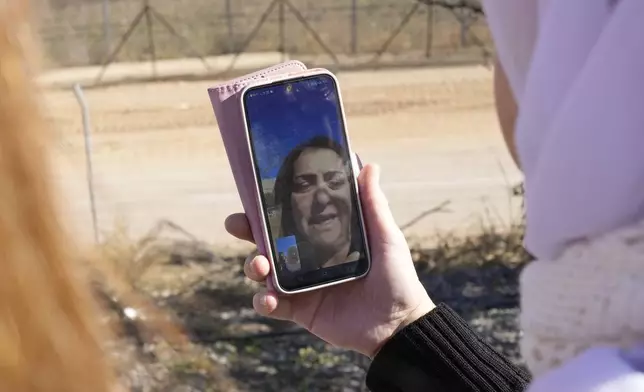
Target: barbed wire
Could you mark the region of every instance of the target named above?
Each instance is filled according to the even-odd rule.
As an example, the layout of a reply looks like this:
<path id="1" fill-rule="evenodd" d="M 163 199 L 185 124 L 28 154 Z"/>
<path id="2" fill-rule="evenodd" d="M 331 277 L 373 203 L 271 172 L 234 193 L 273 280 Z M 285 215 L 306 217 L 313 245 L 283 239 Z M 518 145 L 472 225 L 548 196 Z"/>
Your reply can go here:
<path id="1" fill-rule="evenodd" d="M 473 0 L 461 0 L 457 1 L 441 0 L 416 0 L 422 3 L 429 6 L 435 6 L 454 11 L 461 10 L 466 10 L 470 11 L 475 14 L 483 16 L 484 15 L 484 11 L 480 2 Z"/>
<path id="2" fill-rule="evenodd" d="M 252 41 L 252 51 L 278 51 L 290 54 L 318 56 L 323 46 L 325 53 L 341 54 L 343 61 L 352 64 L 357 60 L 350 58 L 377 53 L 385 46 L 387 52 L 403 60 L 413 54 L 415 62 L 432 57 L 432 63 L 444 53 L 455 53 L 461 49 L 470 50 L 475 47 L 490 46 L 487 38 L 481 40 L 479 20 L 484 13 L 478 1 L 468 0 L 411 0 L 399 2 L 377 1 L 366 4 L 356 1 L 319 1 L 314 7 L 301 8 L 296 22 L 287 6 L 275 7 L 267 18 L 268 31 Z M 159 58 L 175 58 L 190 57 L 181 42 L 189 40 L 198 52 L 206 57 L 235 53 L 246 39 L 267 5 L 257 2 L 240 7 L 230 0 L 225 0 L 236 6 L 225 11 L 209 8 L 207 15 L 196 11 L 196 7 L 185 7 L 179 12 L 169 12 L 169 1 L 153 1 L 153 6 L 174 28 L 174 36 L 159 25 L 144 31 L 147 26 L 141 26 L 127 43 L 123 54 L 118 56 L 118 61 L 147 61 L 156 51 Z M 129 28 L 136 13 L 135 2 L 114 2 L 111 11 L 102 11 L 98 2 L 84 3 L 76 8 L 43 8 L 39 30 L 47 56 L 57 67 L 101 64 Z M 310 45 L 313 32 L 321 37 L 324 45 Z M 303 24 L 311 34 L 294 34 L 294 29 L 302 29 Z M 201 0 L 185 0 L 181 3 L 201 5 Z M 150 35 L 154 36 L 155 48 L 149 48 Z M 481 51 L 484 63 L 488 56 L 487 49 Z M 389 55 L 385 60 L 395 63 L 395 59 Z M 202 34 L 192 34 L 195 26 Z M 288 25 L 288 34 L 284 33 L 284 25 Z M 337 22 L 341 19 L 346 19 L 347 24 Z M 427 18 L 416 17 L 426 13 Z M 178 41 L 177 34 L 185 38 Z M 444 19 L 451 14 L 454 18 Z"/>

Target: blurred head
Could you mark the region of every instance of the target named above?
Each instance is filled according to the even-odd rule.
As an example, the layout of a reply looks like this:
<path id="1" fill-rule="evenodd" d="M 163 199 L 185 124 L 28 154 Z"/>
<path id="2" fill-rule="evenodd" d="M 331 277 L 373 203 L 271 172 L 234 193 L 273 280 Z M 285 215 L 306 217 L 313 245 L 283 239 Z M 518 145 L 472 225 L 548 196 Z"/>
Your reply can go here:
<path id="1" fill-rule="evenodd" d="M 282 206 L 282 236 L 295 235 L 299 242 L 308 243 L 314 250 L 326 253 L 340 250 L 351 242 L 353 210 L 349 180 L 348 161 L 343 149 L 338 143 L 327 137 L 317 137 L 292 150 L 284 161 L 275 184 L 276 201 Z"/>
<path id="2" fill-rule="evenodd" d="M 297 246 L 292 246 L 288 248 L 288 251 L 287 262 L 291 264 L 299 263 L 300 261 L 300 257 L 297 252 Z"/>
<path id="3" fill-rule="evenodd" d="M 297 246 L 292 246 L 288 248 L 287 255 L 285 259 L 285 265 L 287 269 L 292 272 L 297 271 L 301 269 L 301 265 Z"/>
<path id="4" fill-rule="evenodd" d="M 81 257 L 73 251 L 73 242 L 66 237 L 55 208 L 50 180 L 46 134 L 52 134 L 46 130 L 37 99 L 41 95 L 31 77 L 35 67 L 30 34 L 27 2 L 16 0 L 0 4 L 0 242 L 1 246 L 0 259 L 0 391 L 25 392 L 65 391 L 70 392 L 115 392 L 115 387 L 110 366 L 104 354 L 102 344 L 107 336 L 99 324 L 100 317 L 88 284 L 79 267 Z"/>

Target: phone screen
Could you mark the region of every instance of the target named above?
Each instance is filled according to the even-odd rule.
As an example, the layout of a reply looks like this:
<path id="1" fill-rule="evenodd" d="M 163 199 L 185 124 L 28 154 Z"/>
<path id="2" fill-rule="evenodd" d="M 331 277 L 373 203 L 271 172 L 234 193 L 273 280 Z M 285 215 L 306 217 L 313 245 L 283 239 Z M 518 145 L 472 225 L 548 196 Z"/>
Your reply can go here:
<path id="1" fill-rule="evenodd" d="M 243 97 L 252 153 L 258 178 L 261 182 L 261 191 L 263 210 L 268 225 L 271 249 L 279 284 L 289 292 L 362 275 L 369 269 L 368 254 L 349 151 L 337 85 L 334 78 L 326 75 L 316 75 L 249 89 Z"/>

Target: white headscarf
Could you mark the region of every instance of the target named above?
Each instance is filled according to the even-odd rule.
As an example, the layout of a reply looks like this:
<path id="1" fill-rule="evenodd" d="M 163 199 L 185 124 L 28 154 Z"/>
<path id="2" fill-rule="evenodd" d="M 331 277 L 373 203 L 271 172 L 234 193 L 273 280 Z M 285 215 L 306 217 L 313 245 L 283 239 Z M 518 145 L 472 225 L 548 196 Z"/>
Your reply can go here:
<path id="1" fill-rule="evenodd" d="M 601 234 L 644 218 L 644 76 L 644 0 L 569 0 L 561 1 L 539 0 L 485 0 L 484 5 L 500 59 L 507 73 L 519 107 L 519 116 L 516 126 L 516 143 L 525 179 L 527 215 L 526 247 L 539 259 L 554 258 L 572 241 Z"/>
<path id="2" fill-rule="evenodd" d="M 522 301 L 521 325 L 523 329 L 522 353 L 537 380 L 530 391 L 644 391 L 644 376 L 615 348 L 602 351 L 601 345 L 629 348 L 644 342 L 644 314 L 640 308 L 644 298 L 644 0 L 484 0 L 484 6 L 500 60 L 506 72 L 519 109 L 515 138 L 519 157 L 525 177 L 527 216 L 526 246 L 538 259 L 524 270 L 521 279 Z M 643 350 L 636 359 L 644 360 Z"/>

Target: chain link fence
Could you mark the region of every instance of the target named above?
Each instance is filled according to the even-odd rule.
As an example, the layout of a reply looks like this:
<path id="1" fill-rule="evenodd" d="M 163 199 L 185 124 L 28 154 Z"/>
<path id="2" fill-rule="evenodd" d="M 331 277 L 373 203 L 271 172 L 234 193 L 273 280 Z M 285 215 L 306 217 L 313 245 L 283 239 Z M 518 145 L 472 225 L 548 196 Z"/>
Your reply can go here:
<path id="1" fill-rule="evenodd" d="M 379 0 L 217 0 L 213 1 L 201 0 L 38 0 L 40 33 L 49 65 L 59 67 L 92 65 L 104 63 L 129 31 L 127 41 L 114 57 L 114 61 L 135 61 L 203 56 L 213 56 L 242 52 L 278 52 L 307 56 L 326 55 L 337 61 L 348 61 L 359 56 L 385 54 L 407 58 L 426 59 L 466 53 L 481 57 L 490 41 L 484 20 L 467 3 L 450 1 L 430 2 Z"/>

